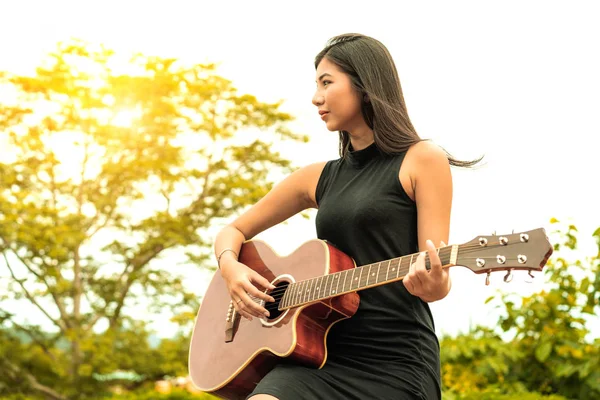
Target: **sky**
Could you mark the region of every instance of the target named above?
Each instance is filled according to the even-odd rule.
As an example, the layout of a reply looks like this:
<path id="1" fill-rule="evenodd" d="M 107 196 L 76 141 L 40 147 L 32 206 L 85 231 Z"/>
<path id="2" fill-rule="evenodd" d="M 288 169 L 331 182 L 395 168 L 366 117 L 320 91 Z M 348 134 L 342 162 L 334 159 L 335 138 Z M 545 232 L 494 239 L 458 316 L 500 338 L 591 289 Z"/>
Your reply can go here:
<path id="1" fill-rule="evenodd" d="M 262 101 L 284 100 L 283 109 L 297 116 L 292 128 L 311 137 L 308 145 L 280 147 L 296 166 L 337 158 L 337 134 L 327 131 L 311 101 L 315 86 L 314 58 L 331 36 L 354 31 L 375 37 L 387 46 L 399 71 L 409 115 L 420 136 L 434 141 L 459 159 L 471 159 L 484 155 L 484 164 L 471 170 L 453 168 L 454 196 L 449 244 L 461 244 L 483 234 L 517 232 L 543 227 L 552 232 L 551 217 L 577 226 L 582 233 L 582 246 L 576 257 L 591 255 L 594 248 L 590 233 L 600 226 L 600 213 L 597 208 L 600 93 L 600 28 L 597 2 L 591 1 L 418 1 L 293 1 L 189 1 L 34 1 L 0 2 L 0 70 L 22 71 L 34 67 L 46 51 L 52 50 L 58 41 L 76 37 L 123 51 L 175 57 L 191 62 L 217 62 L 219 74 L 230 79 L 241 92 L 255 95 Z M 493 274 L 490 287 L 484 285 L 485 278 L 461 267 L 451 268 L 453 289 L 444 300 L 431 304 L 438 334 L 456 334 L 478 324 L 494 326 L 499 315 L 483 301 L 495 293 L 513 293 L 520 298 L 544 288 L 544 276 L 539 273 L 531 283 L 525 272 L 517 273 L 510 284 L 502 283 L 502 274 Z M 315 236 L 313 212 L 308 220 L 296 217 L 259 235 L 283 256 Z M 210 275 L 189 271 L 189 280 L 197 282 L 197 291 L 202 294 Z M 600 337 L 600 323 L 596 317 L 588 323 Z M 168 336 L 170 327 L 164 321 L 155 323 Z"/>

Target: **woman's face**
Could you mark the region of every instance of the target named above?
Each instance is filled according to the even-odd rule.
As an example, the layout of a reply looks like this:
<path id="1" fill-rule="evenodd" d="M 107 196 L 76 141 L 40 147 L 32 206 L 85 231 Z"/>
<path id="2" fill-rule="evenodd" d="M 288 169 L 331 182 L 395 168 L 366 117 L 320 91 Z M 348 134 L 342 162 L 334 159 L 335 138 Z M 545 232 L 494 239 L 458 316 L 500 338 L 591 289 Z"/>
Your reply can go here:
<path id="1" fill-rule="evenodd" d="M 317 89 L 312 101 L 314 105 L 318 107 L 320 116 L 324 120 L 329 131 L 346 131 L 351 133 L 363 129 L 366 124 L 361 112 L 361 98 L 352 87 L 350 77 L 337 66 L 326 58 L 323 58 L 319 64 L 316 71 L 317 82 Z"/>

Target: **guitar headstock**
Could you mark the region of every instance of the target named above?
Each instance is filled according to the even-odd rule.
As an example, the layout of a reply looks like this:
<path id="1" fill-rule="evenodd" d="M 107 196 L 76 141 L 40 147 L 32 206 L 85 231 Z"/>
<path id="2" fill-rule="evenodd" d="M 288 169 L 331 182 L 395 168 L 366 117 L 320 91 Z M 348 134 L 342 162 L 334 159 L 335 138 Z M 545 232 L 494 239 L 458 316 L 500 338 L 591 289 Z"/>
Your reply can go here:
<path id="1" fill-rule="evenodd" d="M 497 271 L 507 271 L 518 270 L 541 271 L 547 262 L 553 251 L 553 247 L 549 241 L 543 227 L 529 231 L 502 235 L 478 236 L 472 240 L 459 246 L 456 265 L 464 266 L 476 273 L 489 273 Z"/>

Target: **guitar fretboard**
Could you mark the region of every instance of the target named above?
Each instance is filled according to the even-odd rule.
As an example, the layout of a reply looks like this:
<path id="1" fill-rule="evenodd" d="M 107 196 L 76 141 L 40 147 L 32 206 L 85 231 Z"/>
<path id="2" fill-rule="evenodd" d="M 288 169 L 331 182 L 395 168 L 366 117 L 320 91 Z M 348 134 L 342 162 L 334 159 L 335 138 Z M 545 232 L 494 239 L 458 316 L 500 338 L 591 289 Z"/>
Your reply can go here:
<path id="1" fill-rule="evenodd" d="M 279 306 L 280 311 L 286 309 L 356 291 L 400 280 L 409 272 L 410 267 L 416 260 L 419 253 L 413 254 L 366 265 L 289 284 Z M 443 267 L 450 264 L 453 246 L 447 246 L 437 250 Z M 426 269 L 430 269 L 430 262 L 428 254 L 426 260 Z"/>

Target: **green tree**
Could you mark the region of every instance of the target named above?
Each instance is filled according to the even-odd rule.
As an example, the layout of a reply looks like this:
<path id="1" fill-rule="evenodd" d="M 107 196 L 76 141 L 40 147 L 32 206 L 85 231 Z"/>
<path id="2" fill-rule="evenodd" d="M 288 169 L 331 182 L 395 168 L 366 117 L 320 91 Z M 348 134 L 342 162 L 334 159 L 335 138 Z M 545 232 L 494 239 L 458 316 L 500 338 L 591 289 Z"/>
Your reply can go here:
<path id="1" fill-rule="evenodd" d="M 549 284 L 547 289 L 526 297 L 519 297 L 513 294 L 500 296 L 499 306 L 505 310 L 500 320 L 500 329 L 512 338 L 508 341 L 502 340 L 500 332 L 478 327 L 468 334 L 442 339 L 442 373 L 447 399 L 494 398 L 547 398 L 594 399 L 600 398 L 600 338 L 591 339 L 588 321 L 598 321 L 600 298 L 600 227 L 592 234 L 598 248 L 595 254 L 577 260 L 578 240 L 577 228 L 572 225 L 560 228 L 554 234 L 555 252 L 548 262 L 544 275 Z M 554 224 L 560 224 L 553 219 Z"/>
<path id="2" fill-rule="evenodd" d="M 555 243 L 556 254 L 551 259 L 546 270 L 546 275 L 552 283 L 552 288 L 522 299 L 519 304 L 513 300 L 513 296 L 504 296 L 503 300 L 507 314 L 500 320 L 503 331 L 514 332 L 514 342 L 524 354 L 514 369 L 528 388 L 537 390 L 543 393 L 553 393 L 560 394 L 568 398 L 589 399 L 600 399 L 600 339 L 591 340 L 586 321 L 597 320 L 600 309 L 600 228 L 595 231 L 593 236 L 597 246 L 596 254 L 577 260 L 572 260 L 573 252 L 578 247 L 577 228 L 573 225 L 561 229 L 561 240 Z"/>
<path id="3" fill-rule="evenodd" d="M 0 109 L 0 143 L 9 143 L 0 154 L 0 242 L 3 278 L 0 294 L 3 305 L 0 316 L 3 325 L 26 335 L 48 368 L 30 388 L 57 392 L 49 397 L 88 395 L 98 390 L 93 374 L 112 369 L 143 365 L 130 359 L 150 354 L 149 348 L 142 343 L 148 332 L 135 313 L 136 307 L 158 312 L 170 309 L 176 321 L 189 326 L 199 305 L 198 297 L 184 285 L 180 271 L 193 265 L 211 269 L 209 227 L 258 200 L 270 189 L 273 171 L 289 172 L 293 166 L 272 147 L 278 140 L 304 141 L 308 139 L 288 129 L 292 116 L 280 110 L 281 102 L 264 104 L 251 95 L 239 94 L 231 82 L 217 75 L 215 65 L 183 65 L 179 60 L 135 54 L 128 61 L 111 50 L 79 41 L 63 43 L 43 61 L 32 75 L 0 73 L 0 86 L 5 94 Z M 23 302 L 29 303 L 38 315 L 23 319 Z M 0 362 L 15 364 L 13 359 L 0 352 Z M 14 374 L 25 373 L 26 367 L 15 365 Z"/>

